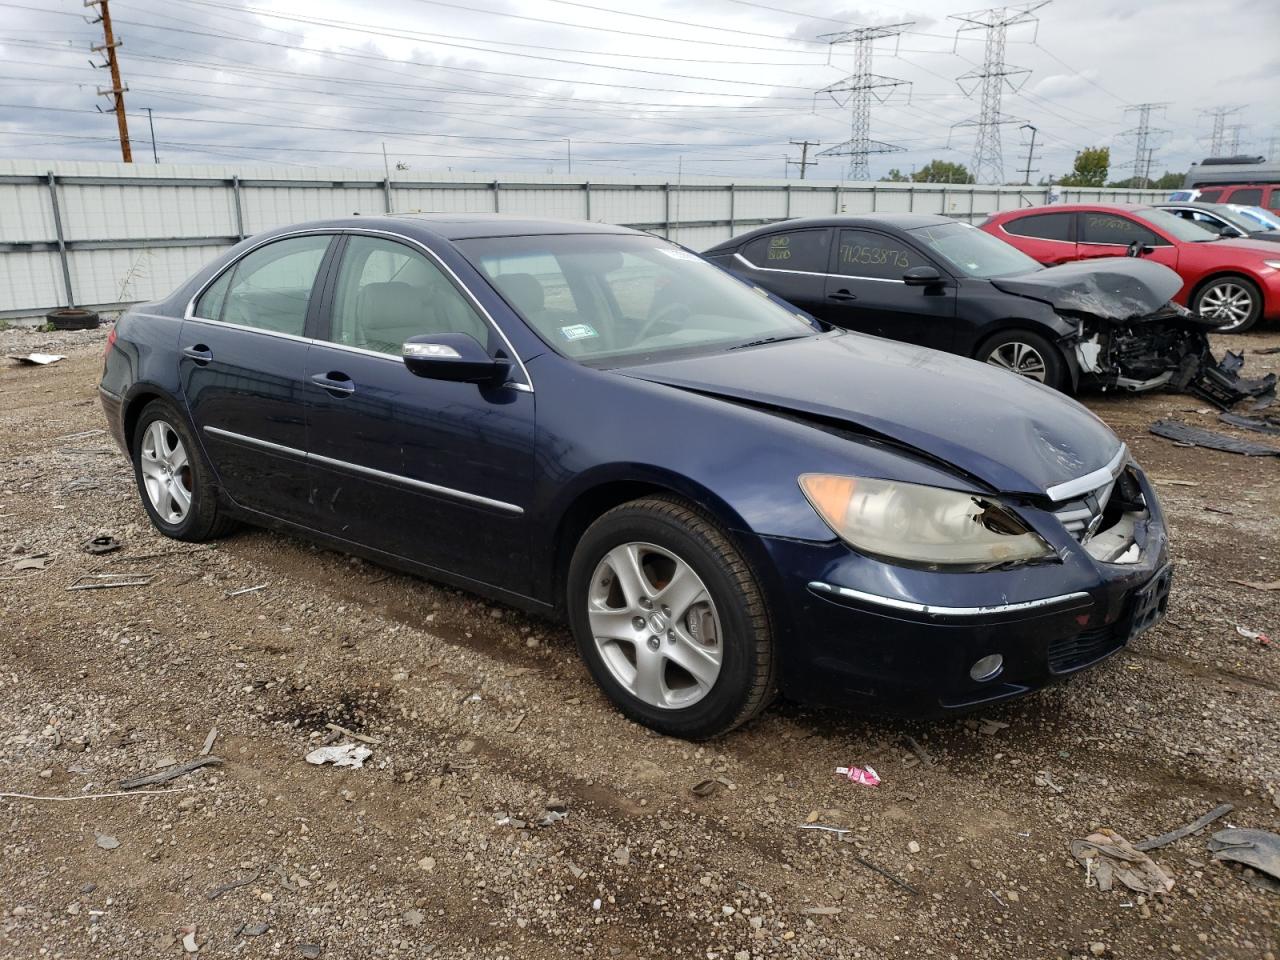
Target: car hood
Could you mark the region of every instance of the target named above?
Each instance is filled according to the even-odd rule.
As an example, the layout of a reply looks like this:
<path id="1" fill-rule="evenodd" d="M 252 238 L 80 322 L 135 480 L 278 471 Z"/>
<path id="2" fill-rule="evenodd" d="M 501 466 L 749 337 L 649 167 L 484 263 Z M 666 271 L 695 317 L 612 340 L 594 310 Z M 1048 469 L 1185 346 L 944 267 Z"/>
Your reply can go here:
<path id="1" fill-rule="evenodd" d="M 1048 302 L 1056 311 L 1090 315 L 1101 319 L 1123 321 L 1150 315 L 1164 308 L 1184 283 L 1175 271 L 1159 263 L 1128 257 L 1113 257 L 1072 262 L 1025 275 L 992 279 L 991 283 L 1003 292 Z"/>
<path id="2" fill-rule="evenodd" d="M 1051 389 L 990 366 L 942 352 L 861 335 L 839 332 L 697 357 L 623 368 L 617 373 L 792 415 L 842 425 L 859 433 L 909 447 L 999 491 L 1043 495 L 1051 487 L 1098 470 L 1111 462 L 1121 445 L 1111 430 L 1086 408 Z"/>

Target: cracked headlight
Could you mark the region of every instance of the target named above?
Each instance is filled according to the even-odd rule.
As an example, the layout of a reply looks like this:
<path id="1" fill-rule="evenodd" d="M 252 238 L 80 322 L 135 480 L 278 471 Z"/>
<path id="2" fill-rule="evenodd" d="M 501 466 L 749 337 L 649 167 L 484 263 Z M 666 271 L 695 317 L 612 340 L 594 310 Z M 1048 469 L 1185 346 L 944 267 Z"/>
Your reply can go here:
<path id="1" fill-rule="evenodd" d="M 987 566 L 1029 561 L 1054 555 L 1044 540 L 1004 506 L 983 496 L 922 485 L 876 479 L 823 474 L 806 474 L 799 477 L 799 484 L 814 509 L 842 540 L 862 552 L 916 564 L 935 566 Z"/>

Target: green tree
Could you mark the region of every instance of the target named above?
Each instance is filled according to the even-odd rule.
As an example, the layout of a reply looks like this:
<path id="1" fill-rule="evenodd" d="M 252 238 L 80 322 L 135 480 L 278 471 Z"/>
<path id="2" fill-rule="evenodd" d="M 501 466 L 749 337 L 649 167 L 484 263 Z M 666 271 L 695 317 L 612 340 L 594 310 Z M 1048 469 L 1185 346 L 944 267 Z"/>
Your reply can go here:
<path id="1" fill-rule="evenodd" d="M 1153 186 L 1156 189 L 1176 189 L 1182 187 L 1186 176 L 1186 172 L 1177 173 L 1166 171 L 1161 177 L 1154 181 Z"/>
<path id="2" fill-rule="evenodd" d="M 906 175 L 896 168 L 891 168 L 883 179 L 884 181 L 891 182 L 907 182 L 910 178 Z"/>
<path id="3" fill-rule="evenodd" d="M 913 182 L 931 183 L 957 183 L 966 184 L 975 182 L 974 178 L 963 164 L 934 159 L 910 176 Z"/>
<path id="4" fill-rule="evenodd" d="M 1076 156 L 1072 173 L 1062 177 L 1058 183 L 1063 186 L 1086 187 L 1102 187 L 1106 182 L 1110 159 L 1110 151 L 1108 147 L 1095 147 L 1082 150 Z"/>

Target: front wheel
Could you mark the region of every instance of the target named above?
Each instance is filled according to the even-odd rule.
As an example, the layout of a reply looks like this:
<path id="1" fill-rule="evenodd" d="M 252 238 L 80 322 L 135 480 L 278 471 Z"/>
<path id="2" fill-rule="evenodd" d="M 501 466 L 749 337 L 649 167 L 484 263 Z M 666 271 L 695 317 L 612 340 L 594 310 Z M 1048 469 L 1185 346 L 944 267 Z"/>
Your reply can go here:
<path id="1" fill-rule="evenodd" d="M 144 507 L 154 526 L 166 536 L 179 540 L 200 542 L 214 539 L 228 532 L 234 525 L 219 503 L 211 469 L 205 460 L 182 414 L 172 404 L 156 399 L 144 408 L 133 431 L 132 458 L 137 485 Z"/>
<path id="2" fill-rule="evenodd" d="M 1067 382 L 1065 364 L 1060 351 L 1040 335 L 1024 330 L 1010 330 L 995 335 L 982 343 L 976 355 L 978 360 L 1044 384 L 1058 390 L 1065 390 Z"/>
<path id="3" fill-rule="evenodd" d="M 1192 307 L 1193 311 L 1208 319 L 1222 321 L 1216 330 L 1221 333 L 1238 333 L 1246 331 L 1256 324 L 1261 315 L 1263 305 L 1261 294 L 1256 285 L 1242 277 L 1231 276 L 1212 280 L 1197 292 Z"/>
<path id="4" fill-rule="evenodd" d="M 597 683 L 627 717 L 667 735 L 696 739 L 720 735 L 753 718 L 769 704 L 774 692 L 774 661 L 771 635 L 763 597 L 746 561 L 716 524 L 691 505 L 674 499 L 646 498 L 622 505 L 601 516 L 582 536 L 570 564 L 567 595 L 570 623 L 581 654 Z"/>

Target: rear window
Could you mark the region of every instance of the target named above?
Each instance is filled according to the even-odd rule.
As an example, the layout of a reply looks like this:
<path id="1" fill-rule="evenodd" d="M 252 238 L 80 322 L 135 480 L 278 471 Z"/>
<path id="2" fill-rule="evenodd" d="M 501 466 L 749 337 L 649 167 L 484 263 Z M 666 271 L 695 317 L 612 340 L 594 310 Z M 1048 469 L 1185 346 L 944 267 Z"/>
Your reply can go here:
<path id="1" fill-rule="evenodd" d="M 1004 230 L 1011 235 L 1048 240 L 1067 241 L 1071 240 L 1071 224 L 1073 213 L 1052 213 L 1027 216 L 1008 221 L 1004 226 Z"/>
<path id="2" fill-rule="evenodd" d="M 1262 204 L 1263 189 L 1259 188 L 1239 188 L 1232 191 L 1227 202 L 1243 205 L 1254 206 Z"/>
<path id="3" fill-rule="evenodd" d="M 1217 202 L 1221 196 L 1223 191 L 1220 189 L 1202 189 L 1199 194 L 1198 200 L 1201 202 L 1212 203 Z"/>

